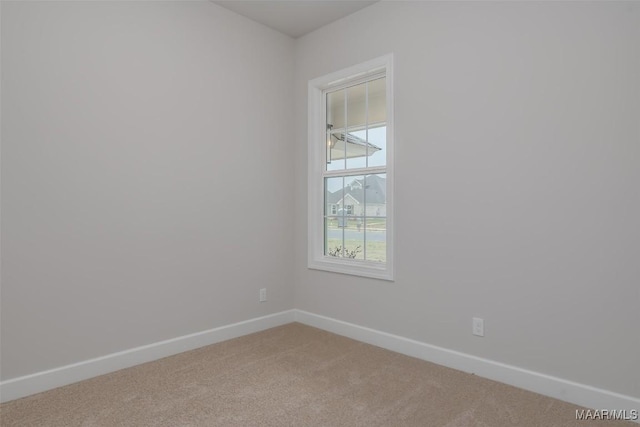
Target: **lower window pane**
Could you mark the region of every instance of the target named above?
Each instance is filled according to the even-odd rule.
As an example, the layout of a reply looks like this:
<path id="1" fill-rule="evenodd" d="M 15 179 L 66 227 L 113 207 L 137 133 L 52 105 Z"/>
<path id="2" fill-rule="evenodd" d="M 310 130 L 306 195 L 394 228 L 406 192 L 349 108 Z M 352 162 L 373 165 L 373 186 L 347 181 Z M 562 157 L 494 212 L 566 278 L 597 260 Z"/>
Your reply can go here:
<path id="1" fill-rule="evenodd" d="M 326 216 L 338 215 L 338 211 L 341 207 L 341 202 L 343 198 L 344 177 L 334 177 L 332 178 L 325 178 L 324 190 L 325 198 L 325 204 L 324 211 Z"/>
<path id="2" fill-rule="evenodd" d="M 324 255 L 337 258 L 361 260 L 386 263 L 386 174 L 373 174 L 364 176 L 353 176 L 325 178 L 324 189 L 325 196 L 324 219 Z"/>
<path id="3" fill-rule="evenodd" d="M 386 218 L 376 217 L 367 217 L 365 220 L 366 246 L 366 260 L 378 262 L 386 262 Z"/>
<path id="4" fill-rule="evenodd" d="M 364 260 L 364 219 L 361 217 L 356 217 L 345 215 L 343 216 L 329 217 L 325 217 L 325 255 L 343 258 Z"/>
<path id="5" fill-rule="evenodd" d="M 342 228 L 338 225 L 342 225 L 343 217 L 330 216 L 332 217 L 325 217 L 325 236 L 324 255 L 337 256 L 339 251 L 341 255 L 341 249 L 343 244 L 342 239 Z M 336 248 L 341 248 L 338 252 Z"/>
<path id="6" fill-rule="evenodd" d="M 366 195 L 366 207 L 364 215 L 369 216 L 386 217 L 386 174 L 373 174 L 371 175 L 367 175 L 365 181 Z"/>
<path id="7" fill-rule="evenodd" d="M 364 237 L 364 232 L 363 225 L 365 220 L 361 217 L 356 217 L 350 216 L 347 221 L 347 225 L 344 229 L 344 252 L 343 256 L 346 258 L 364 260 L 364 244 L 365 246 Z"/>

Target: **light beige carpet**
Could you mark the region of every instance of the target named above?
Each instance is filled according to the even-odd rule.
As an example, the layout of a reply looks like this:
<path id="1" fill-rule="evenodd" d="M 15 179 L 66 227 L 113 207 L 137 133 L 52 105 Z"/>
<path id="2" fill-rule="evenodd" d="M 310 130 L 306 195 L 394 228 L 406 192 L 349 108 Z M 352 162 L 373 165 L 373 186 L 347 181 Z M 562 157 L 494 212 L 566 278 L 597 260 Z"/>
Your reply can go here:
<path id="1" fill-rule="evenodd" d="M 382 349 L 297 323 L 293 323 L 134 367 L 0 405 L 0 425 L 7 426 L 299 426 L 488 426 L 567 426 L 636 425 L 629 422 L 575 421 L 576 406 L 529 392 Z"/>

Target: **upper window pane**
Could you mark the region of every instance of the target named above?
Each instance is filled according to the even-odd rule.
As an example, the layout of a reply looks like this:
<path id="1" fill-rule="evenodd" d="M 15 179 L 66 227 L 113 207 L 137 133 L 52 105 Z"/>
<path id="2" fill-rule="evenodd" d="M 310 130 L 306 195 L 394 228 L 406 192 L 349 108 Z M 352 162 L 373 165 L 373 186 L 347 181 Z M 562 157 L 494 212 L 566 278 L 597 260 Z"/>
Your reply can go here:
<path id="1" fill-rule="evenodd" d="M 367 122 L 367 94 L 368 82 L 363 83 L 347 88 L 347 125 L 350 130 L 357 130 L 366 128 Z"/>
<path id="2" fill-rule="evenodd" d="M 369 81 L 326 93 L 326 121 L 327 139 L 326 171 L 333 171 L 386 165 L 386 78 L 380 78 L 375 80 Z"/>
<path id="3" fill-rule="evenodd" d="M 359 138 L 368 142 L 369 147 L 376 147 L 374 148 L 368 148 L 368 155 L 366 158 L 366 165 L 360 167 L 371 167 L 386 166 L 387 152 L 386 132 L 387 130 L 386 126 L 372 128 L 351 133 L 352 136 Z"/>
<path id="4" fill-rule="evenodd" d="M 346 168 L 349 169 L 366 167 L 367 149 L 366 134 L 364 138 L 355 137 L 354 133 L 358 131 L 367 129 L 367 89 L 368 83 L 358 84 L 347 89 L 347 130 L 348 136 L 347 145 L 347 161 Z"/>
<path id="5" fill-rule="evenodd" d="M 378 127 L 386 124 L 386 79 L 385 77 L 368 82 L 368 102 L 369 106 L 368 123 L 369 127 Z"/>
<path id="6" fill-rule="evenodd" d="M 343 143 L 339 138 L 344 131 L 346 115 L 345 112 L 345 98 L 346 90 L 342 89 L 337 91 L 326 93 L 326 111 L 327 153 L 326 157 L 327 163 L 326 167 L 328 171 L 345 169 L 345 147 Z"/>

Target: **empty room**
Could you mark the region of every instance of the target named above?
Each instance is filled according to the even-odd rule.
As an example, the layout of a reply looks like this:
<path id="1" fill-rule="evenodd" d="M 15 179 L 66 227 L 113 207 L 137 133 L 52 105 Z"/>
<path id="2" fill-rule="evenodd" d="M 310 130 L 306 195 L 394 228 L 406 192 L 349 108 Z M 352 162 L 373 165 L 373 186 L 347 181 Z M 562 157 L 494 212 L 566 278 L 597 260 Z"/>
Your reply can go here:
<path id="1" fill-rule="evenodd" d="M 350 426 L 635 426 L 640 419 L 640 1 L 313 1 L 4 1 L 0 1 L 1 105 L 0 426 Z"/>

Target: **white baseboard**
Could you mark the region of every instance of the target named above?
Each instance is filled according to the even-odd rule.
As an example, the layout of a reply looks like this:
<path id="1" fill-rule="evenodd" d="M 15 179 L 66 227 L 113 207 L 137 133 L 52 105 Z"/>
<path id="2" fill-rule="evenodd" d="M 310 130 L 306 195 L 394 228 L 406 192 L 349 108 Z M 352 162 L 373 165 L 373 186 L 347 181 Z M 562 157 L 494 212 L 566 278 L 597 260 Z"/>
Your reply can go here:
<path id="1" fill-rule="evenodd" d="M 295 309 L 294 319 L 298 322 L 383 348 L 417 358 L 507 384 L 554 398 L 593 409 L 626 410 L 628 414 L 633 410 L 640 411 L 640 399 L 524 369 L 463 353 L 431 345 L 410 339 L 304 311 Z"/>
<path id="2" fill-rule="evenodd" d="M 294 309 L 277 313 L 232 324 L 159 342 L 52 369 L 0 382 L 0 402 L 5 402 L 66 385 L 140 364 L 156 360 L 190 350 L 289 323 L 294 322 Z"/>
<path id="3" fill-rule="evenodd" d="M 158 359 L 285 324 L 295 321 L 393 351 L 503 383 L 593 409 L 611 409 L 631 411 L 640 409 L 640 399 L 497 362 L 368 328 L 301 310 L 293 309 L 155 343 L 33 374 L 0 382 L 0 402 L 9 401 Z"/>

